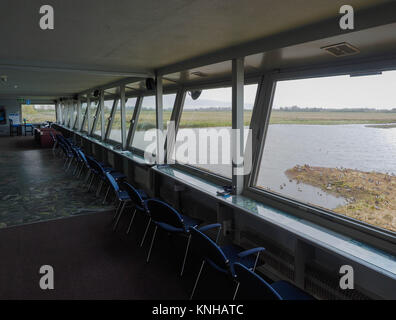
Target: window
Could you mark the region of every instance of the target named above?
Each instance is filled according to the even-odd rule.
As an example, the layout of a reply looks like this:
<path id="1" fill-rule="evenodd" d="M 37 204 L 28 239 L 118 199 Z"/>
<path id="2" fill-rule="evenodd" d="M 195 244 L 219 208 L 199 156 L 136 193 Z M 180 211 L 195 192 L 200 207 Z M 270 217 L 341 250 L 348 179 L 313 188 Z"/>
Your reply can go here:
<path id="1" fill-rule="evenodd" d="M 55 105 L 22 105 L 22 122 L 25 118 L 27 123 L 38 123 L 36 124 L 42 123 L 47 121 L 56 122 Z"/>
<path id="2" fill-rule="evenodd" d="M 100 119 L 100 114 L 97 115 L 98 105 L 99 107 L 99 101 L 93 101 L 91 102 L 90 119 L 90 126 L 89 131 L 91 134 L 92 128 L 96 119 L 97 116 L 98 118 L 98 122 Z"/>
<path id="3" fill-rule="evenodd" d="M 148 96 L 143 98 L 141 109 L 139 116 L 137 120 L 137 125 L 132 143 L 132 147 L 144 151 L 151 143 L 152 145 L 153 141 L 150 137 L 145 136 L 146 131 L 152 129 L 156 129 L 156 121 L 155 100 L 155 96 Z M 164 128 L 165 130 L 170 119 L 175 98 L 176 94 L 169 94 L 167 95 L 163 95 L 163 116 Z"/>
<path id="4" fill-rule="evenodd" d="M 82 102 L 81 107 L 82 111 L 81 109 L 82 124 L 82 128 L 78 128 L 82 131 L 87 132 L 87 118 L 86 120 L 87 114 L 86 116 L 87 108 L 87 102 Z"/>
<path id="5" fill-rule="evenodd" d="M 72 120 L 71 125 L 73 129 L 77 129 L 77 103 L 74 103 L 72 107 Z"/>
<path id="6" fill-rule="evenodd" d="M 105 100 L 103 105 L 104 107 L 104 117 L 105 125 L 104 127 L 106 131 L 106 129 L 109 119 L 114 101 L 115 100 Z M 98 118 L 97 120 L 95 129 L 94 134 L 100 136 L 101 136 L 101 119 L 100 110 L 97 116 Z"/>
<path id="7" fill-rule="evenodd" d="M 269 125 L 255 186 L 316 207 L 321 208 L 396 232 L 396 101 L 394 97 L 394 89 L 396 85 L 396 72 L 384 72 L 380 75 L 362 76 L 358 77 L 340 76 L 281 81 L 277 82 Z"/>
<path id="8" fill-rule="evenodd" d="M 176 140 L 175 151 L 175 158 L 177 162 L 187 164 L 212 173 L 228 178 L 232 178 L 231 153 L 232 104 L 232 88 L 204 89 L 198 99 L 193 100 L 190 92 L 187 93 L 182 113 Z M 245 104 L 244 120 L 245 130 L 244 135 L 246 143 L 257 88 L 257 84 L 245 85 L 244 92 Z"/>
<path id="9" fill-rule="evenodd" d="M 115 113 L 111 131 L 109 139 L 118 142 L 122 142 L 121 139 L 121 113 L 120 106 L 121 106 L 120 102 L 118 102 L 117 107 L 117 109 Z M 132 118 L 134 111 L 136 103 L 136 98 L 129 98 L 126 103 L 125 105 L 126 115 L 126 137 L 127 137 Z"/>

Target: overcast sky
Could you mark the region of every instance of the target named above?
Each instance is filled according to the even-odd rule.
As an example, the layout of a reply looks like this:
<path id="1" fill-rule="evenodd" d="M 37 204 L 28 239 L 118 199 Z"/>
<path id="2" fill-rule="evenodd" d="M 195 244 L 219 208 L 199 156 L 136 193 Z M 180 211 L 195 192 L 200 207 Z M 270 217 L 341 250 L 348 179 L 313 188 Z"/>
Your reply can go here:
<path id="1" fill-rule="evenodd" d="M 282 81 L 278 82 L 274 100 L 274 108 L 291 106 L 308 107 L 337 108 L 368 108 L 389 109 L 396 108 L 396 71 L 389 71 L 379 75 L 354 77 L 346 76 L 341 76 Z M 221 102 L 219 106 L 228 105 L 231 101 L 231 88 L 222 88 L 216 89 L 204 90 L 198 100 L 194 101 L 187 95 L 185 107 L 193 108 L 205 106 L 205 102 L 209 100 Z M 257 89 L 257 85 L 249 85 L 245 87 L 244 97 L 246 105 L 253 105 Z"/>
<path id="2" fill-rule="evenodd" d="M 296 106 L 303 107 L 344 108 L 368 108 L 389 109 L 396 108 L 396 71 L 385 72 L 381 75 L 363 76 L 359 77 L 341 76 L 288 81 L 278 82 L 274 102 L 274 107 Z"/>

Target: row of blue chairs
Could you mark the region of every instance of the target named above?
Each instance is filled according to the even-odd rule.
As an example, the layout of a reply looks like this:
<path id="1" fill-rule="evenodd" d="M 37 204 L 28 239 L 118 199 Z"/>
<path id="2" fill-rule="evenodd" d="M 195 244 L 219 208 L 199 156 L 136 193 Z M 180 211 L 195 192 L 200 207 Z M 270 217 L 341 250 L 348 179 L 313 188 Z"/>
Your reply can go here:
<path id="1" fill-rule="evenodd" d="M 129 211 L 131 216 L 126 233 L 130 233 L 137 212 L 147 217 L 147 224 L 140 245 L 142 247 L 147 236 L 150 226 L 155 225 L 146 259 L 149 262 L 156 236 L 159 229 L 171 234 L 177 234 L 186 239 L 186 245 L 181 267 L 180 276 L 183 276 L 191 242 L 195 245 L 196 253 L 202 261 L 189 299 L 193 299 L 204 269 L 205 265 L 209 265 L 219 272 L 228 276 L 235 284 L 235 290 L 233 294 L 233 299 L 246 299 L 303 300 L 312 299 L 312 297 L 289 282 L 285 281 L 278 281 L 270 284 L 255 272 L 260 261 L 260 253 L 266 249 L 259 247 L 243 251 L 235 245 L 221 246 L 218 243 L 221 227 L 219 223 L 202 226 L 202 222 L 182 214 L 170 205 L 159 199 L 149 198 L 145 192 L 136 188 L 127 182 L 125 175 L 115 170 L 110 166 L 97 160 L 93 157 L 87 155 L 71 140 L 59 135 L 52 137 L 56 143 L 55 149 L 58 148 L 62 153 L 65 159 L 64 166 L 67 172 L 74 161 L 75 168 L 72 174 L 80 177 L 85 169 L 86 175 L 84 180 L 88 185 L 88 192 L 96 179 L 98 186 L 96 193 L 98 197 L 104 184 L 108 186 L 103 201 L 105 203 L 112 189 L 117 203 L 113 221 L 113 228 L 115 232 L 123 214 Z M 209 231 L 217 235 L 214 240 L 207 235 Z"/>

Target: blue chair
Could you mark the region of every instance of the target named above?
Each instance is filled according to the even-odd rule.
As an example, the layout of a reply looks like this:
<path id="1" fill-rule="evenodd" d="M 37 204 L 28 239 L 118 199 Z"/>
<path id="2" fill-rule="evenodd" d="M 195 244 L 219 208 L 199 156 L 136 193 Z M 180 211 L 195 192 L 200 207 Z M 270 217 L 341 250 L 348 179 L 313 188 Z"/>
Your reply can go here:
<path id="1" fill-rule="evenodd" d="M 186 250 L 184 256 L 180 275 L 182 276 L 183 274 L 186 261 L 191 240 L 190 230 L 194 227 L 199 225 L 200 221 L 191 218 L 187 216 L 181 214 L 169 205 L 161 200 L 155 199 L 148 199 L 146 203 L 147 210 L 150 217 L 142 242 L 143 243 L 149 226 L 151 222 L 155 225 L 155 227 L 149 250 L 147 257 L 147 263 L 149 261 L 158 227 L 165 231 L 169 233 L 173 233 L 178 234 L 187 238 Z"/>
<path id="2" fill-rule="evenodd" d="M 32 136 L 33 134 L 33 125 L 26 122 L 26 119 L 23 119 L 24 123 L 24 132 L 25 130 L 24 134 L 26 137 L 27 132 L 30 132 Z"/>
<path id="3" fill-rule="evenodd" d="M 59 144 L 59 146 L 63 153 L 65 161 L 63 166 L 64 168 L 67 167 L 68 162 L 72 160 L 74 156 L 68 143 L 66 142 L 65 138 L 61 135 L 57 134 L 56 137 L 57 140 Z"/>
<path id="4" fill-rule="evenodd" d="M 87 159 L 87 157 L 84 152 L 80 149 L 81 150 L 78 150 L 79 155 L 81 160 L 82 160 L 81 169 L 80 167 L 78 174 L 77 172 L 77 176 L 79 179 L 82 175 L 85 167 L 86 171 L 86 178 L 83 180 L 85 181 L 87 180 L 87 176 L 90 172 L 91 168 Z"/>
<path id="5" fill-rule="evenodd" d="M 58 146 L 58 142 L 55 136 L 52 131 L 49 132 L 53 143 L 52 151 L 55 151 Z"/>
<path id="6" fill-rule="evenodd" d="M 206 263 L 221 273 L 229 276 L 233 281 L 236 276 L 234 268 L 234 264 L 238 262 L 244 265 L 248 268 L 254 271 L 259 261 L 259 253 L 266 249 L 259 247 L 243 251 L 238 247 L 233 245 L 223 246 L 221 247 L 204 233 L 206 231 L 213 228 L 220 228 L 221 224 L 215 224 L 198 229 L 192 227 L 190 231 L 198 252 L 202 256 L 203 260 L 190 297 L 190 301 L 193 297 L 204 267 Z"/>
<path id="7" fill-rule="evenodd" d="M 121 184 L 123 189 L 128 193 L 131 199 L 132 206 L 133 212 L 128 228 L 126 234 L 129 234 L 137 211 L 144 212 L 142 213 L 147 213 L 146 202 L 147 198 L 148 198 L 146 193 L 142 190 L 139 190 L 135 188 L 130 184 L 127 182 L 123 181 Z M 106 196 L 107 198 L 107 193 Z"/>
<path id="8" fill-rule="evenodd" d="M 102 187 L 104 182 L 107 182 L 106 174 L 104 173 L 109 172 L 117 182 L 121 181 L 127 177 L 122 173 L 118 172 L 110 166 L 105 165 L 105 164 L 98 161 L 92 157 L 90 156 L 86 156 L 86 158 L 88 162 L 91 169 L 89 173 L 90 175 L 92 172 L 92 177 L 88 187 L 88 191 L 89 191 L 91 187 L 95 177 L 99 178 L 100 182 L 98 186 L 98 188 L 95 195 L 99 196 Z"/>
<path id="9" fill-rule="evenodd" d="M 131 201 L 131 199 L 129 195 L 125 190 L 121 189 L 118 183 L 111 173 L 105 171 L 104 174 L 108 182 L 113 190 L 116 197 L 116 201 L 118 201 L 118 205 L 116 211 L 114 215 L 114 219 L 116 219 L 116 221 L 113 227 L 114 232 L 115 231 L 119 220 L 124 210 L 127 203 Z"/>
<path id="10" fill-rule="evenodd" d="M 12 119 L 9 119 L 10 129 L 10 136 L 14 136 L 14 133 L 16 133 L 16 135 L 19 135 L 20 129 L 20 125 L 18 124 L 14 124 Z"/>
<path id="11" fill-rule="evenodd" d="M 238 284 L 234 296 L 233 300 L 235 300 L 237 296 L 241 300 L 314 300 L 314 298 L 302 290 L 287 281 L 278 281 L 270 284 L 261 277 L 240 263 L 235 263 L 234 266 L 236 280 Z"/>

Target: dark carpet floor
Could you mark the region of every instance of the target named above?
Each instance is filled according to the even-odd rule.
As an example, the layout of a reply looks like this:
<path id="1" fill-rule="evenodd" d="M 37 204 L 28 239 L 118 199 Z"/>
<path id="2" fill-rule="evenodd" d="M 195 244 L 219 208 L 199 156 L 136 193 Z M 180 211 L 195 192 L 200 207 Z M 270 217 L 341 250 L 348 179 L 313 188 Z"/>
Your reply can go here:
<path id="1" fill-rule="evenodd" d="M 149 233 L 143 248 L 138 247 L 147 221 L 147 216 L 137 215 L 130 235 L 125 234 L 130 216 L 126 213 L 121 220 L 117 232 L 112 231 L 113 206 L 102 206 L 101 200 L 95 197 L 93 192 L 87 193 L 69 174 L 65 174 L 62 168 L 62 160 L 54 157 L 51 150 L 44 150 L 35 146 L 31 137 L 0 138 L 0 299 L 137 299 L 141 300 L 188 299 L 201 263 L 192 245 L 187 263 L 185 275 L 181 278 L 179 272 L 186 243 L 184 238 L 172 237 L 159 231 L 154 247 L 150 263 L 146 264 L 146 257 L 153 229 Z M 232 297 L 234 283 L 207 267 L 202 276 L 196 294 L 196 299 L 228 299 Z M 39 270 L 42 265 L 51 265 L 54 270 L 54 290 L 42 290 L 39 285 L 40 277 Z"/>
<path id="2" fill-rule="evenodd" d="M 189 256 L 186 272 L 182 278 L 178 275 L 185 242 L 179 238 L 170 238 L 167 234 L 159 233 L 158 241 L 155 242 L 151 261 L 147 264 L 145 260 L 148 249 L 149 240 L 142 249 L 138 245 L 144 230 L 145 216 L 139 216 L 133 227 L 130 235 L 126 235 L 125 230 L 128 223 L 128 215 L 121 219 L 120 228 L 116 233 L 111 231 L 112 212 L 102 212 L 100 213 L 83 215 L 13 227 L 0 230 L 0 299 L 152 299 L 156 300 L 171 299 L 188 299 L 199 265 L 194 254 Z M 229 299 L 233 287 L 227 279 L 219 278 L 218 274 L 207 268 L 202 277 L 202 281 L 197 289 L 196 299 Z M 40 277 L 39 270 L 42 265 L 51 265 L 54 270 L 54 290 L 42 290 L 39 285 Z"/>
<path id="3" fill-rule="evenodd" d="M 84 213 L 111 210 L 112 206 L 103 206 L 100 200 L 93 193 L 89 193 L 82 186 L 81 180 L 76 180 L 70 173 L 66 173 L 63 169 L 63 161 L 60 156 L 55 156 L 51 149 L 43 149 L 37 146 L 32 136 L 20 137 L 0 137 L 0 229 L 11 226 L 69 216 Z"/>

